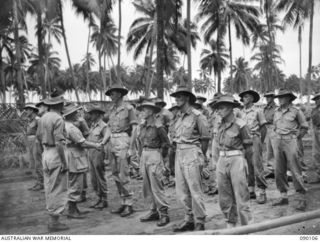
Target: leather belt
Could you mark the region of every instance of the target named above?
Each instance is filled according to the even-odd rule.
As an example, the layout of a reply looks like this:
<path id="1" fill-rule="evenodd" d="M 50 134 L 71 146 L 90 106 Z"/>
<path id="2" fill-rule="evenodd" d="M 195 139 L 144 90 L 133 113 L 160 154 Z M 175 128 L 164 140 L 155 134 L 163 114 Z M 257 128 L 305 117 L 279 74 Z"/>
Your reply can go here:
<path id="1" fill-rule="evenodd" d="M 231 150 L 229 151 L 221 151 L 219 152 L 219 156 L 227 157 L 234 156 L 243 155 L 243 152 L 240 150 Z"/>
<path id="2" fill-rule="evenodd" d="M 148 151 L 157 151 L 161 149 L 159 148 L 145 147 L 144 147 L 143 146 L 143 150 Z"/>
<path id="3" fill-rule="evenodd" d="M 120 132 L 122 133 L 112 133 L 111 136 L 112 138 L 123 137 L 127 137 L 128 135 L 128 133 L 124 132 Z"/>
<path id="4" fill-rule="evenodd" d="M 296 139 L 297 137 L 297 135 L 295 134 L 285 134 L 287 135 L 281 134 L 276 134 L 276 138 L 283 140 L 289 140 Z"/>
<path id="5" fill-rule="evenodd" d="M 200 146 L 197 144 L 179 144 L 178 142 L 177 147 L 177 149 L 182 149 L 195 148 Z"/>

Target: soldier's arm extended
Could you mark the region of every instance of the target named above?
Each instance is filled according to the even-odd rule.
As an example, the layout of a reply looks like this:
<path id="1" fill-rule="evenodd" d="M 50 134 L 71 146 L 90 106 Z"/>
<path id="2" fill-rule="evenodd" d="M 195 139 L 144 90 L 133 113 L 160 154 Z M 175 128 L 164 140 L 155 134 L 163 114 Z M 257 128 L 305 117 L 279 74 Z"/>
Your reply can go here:
<path id="1" fill-rule="evenodd" d="M 83 148 L 94 148 L 98 149 L 101 148 L 98 143 L 91 142 L 86 140 L 84 137 L 84 136 L 80 130 L 75 127 L 69 131 L 69 137 L 67 138 L 71 139 L 72 142 L 79 145 Z"/>
<path id="2" fill-rule="evenodd" d="M 102 145 L 106 145 L 109 140 L 111 136 L 111 131 L 109 126 L 107 126 L 106 131 L 105 131 L 103 139 L 101 143 Z"/>
<path id="3" fill-rule="evenodd" d="M 55 142 L 56 147 L 62 163 L 61 171 L 65 171 L 67 170 L 67 158 L 66 160 L 64 145 L 65 147 L 65 135 L 64 122 L 62 118 L 60 119 L 58 119 L 54 125 L 54 131 L 53 131 Z"/>
<path id="4" fill-rule="evenodd" d="M 249 128 L 248 129 L 247 125 L 243 125 L 245 126 L 240 127 L 239 134 L 240 132 L 240 137 L 242 141 L 244 147 L 246 151 L 251 149 L 253 144 L 252 137 L 251 139 Z"/>
<path id="5" fill-rule="evenodd" d="M 264 114 L 262 110 L 259 110 L 258 115 L 258 119 L 260 127 L 261 139 L 261 141 L 263 144 L 267 133 L 267 129 L 266 126 L 267 122 Z"/>

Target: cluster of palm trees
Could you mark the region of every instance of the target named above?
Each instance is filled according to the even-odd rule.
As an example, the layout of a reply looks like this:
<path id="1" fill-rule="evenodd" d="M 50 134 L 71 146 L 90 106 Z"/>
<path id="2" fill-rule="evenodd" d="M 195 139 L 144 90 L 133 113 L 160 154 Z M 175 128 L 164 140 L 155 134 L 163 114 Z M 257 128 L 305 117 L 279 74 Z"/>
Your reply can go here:
<path id="1" fill-rule="evenodd" d="M 140 16 L 133 21 L 125 41 L 126 51 L 133 52 L 134 60 L 143 57 L 143 63 L 134 67 L 128 67 L 121 65 L 122 38 L 121 34 L 122 0 L 3 0 L 0 12 L 0 92 L 5 101 L 7 89 L 14 87 L 18 105 L 23 105 L 25 101 L 25 90 L 35 90 L 45 98 L 56 86 L 74 92 L 79 102 L 79 92 L 86 93 L 91 101 L 91 91 L 104 90 L 115 82 L 125 85 L 134 92 L 143 92 L 147 96 L 156 91 L 158 96 L 163 97 L 165 90 L 169 90 L 176 84 L 185 84 L 200 92 L 211 91 L 221 92 L 222 87 L 229 92 L 239 92 L 248 88 L 255 88 L 262 92 L 286 85 L 296 90 L 296 86 L 288 85 L 289 80 L 299 85 L 298 91 L 310 95 L 313 79 L 318 77 L 316 69 L 312 64 L 313 19 L 316 0 L 254 0 L 250 1 L 228 0 L 195 0 L 198 7 L 195 20 L 200 26 L 198 33 L 197 25 L 191 21 L 191 0 L 134 0 L 133 5 Z M 75 64 L 71 62 L 64 22 L 63 10 L 65 1 L 71 1 L 77 14 L 82 15 L 88 25 L 89 31 L 85 55 L 80 64 Z M 292 76 L 286 79 L 279 66 L 283 61 L 281 57 L 281 47 L 276 42 L 276 34 L 291 26 L 297 30 L 300 56 L 300 77 Z M 301 52 L 302 32 L 305 21 L 309 19 L 309 55 L 308 72 L 305 79 L 302 74 Z M 201 51 L 200 78 L 193 79 L 191 69 L 192 60 L 191 51 L 202 38 L 207 47 Z M 249 62 L 242 57 L 234 60 L 233 55 L 233 35 L 245 46 L 251 46 L 253 54 L 250 59 L 254 64 L 253 68 L 249 68 Z M 32 14 L 37 20 L 36 30 L 37 47 L 32 49 L 25 35 L 27 30 L 26 13 Z M 53 50 L 52 39 L 59 43 L 63 41 L 69 66 L 67 70 L 61 70 L 59 55 Z M 90 43 L 94 46 L 98 54 L 98 71 L 91 70 L 96 62 L 89 50 Z M 118 25 L 115 24 L 111 16 L 117 3 L 118 9 Z M 226 69 L 228 74 L 222 85 L 222 77 Z M 181 16 L 184 6 L 187 14 L 186 19 Z M 183 68 L 185 60 L 187 58 L 187 71 Z M 279 15 L 285 16 L 280 20 Z M 117 61 L 113 60 L 117 55 Z"/>

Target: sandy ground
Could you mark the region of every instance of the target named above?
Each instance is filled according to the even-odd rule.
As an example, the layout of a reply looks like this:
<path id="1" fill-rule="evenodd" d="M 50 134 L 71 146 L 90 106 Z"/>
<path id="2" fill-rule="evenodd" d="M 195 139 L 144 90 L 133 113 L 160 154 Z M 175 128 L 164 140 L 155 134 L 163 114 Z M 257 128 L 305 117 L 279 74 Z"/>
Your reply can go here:
<path id="1" fill-rule="evenodd" d="M 82 220 L 69 220 L 65 216 L 61 218 L 71 229 L 62 233 L 63 234 L 83 235 L 88 234 L 100 235 L 121 234 L 172 234 L 172 226 L 182 220 L 184 216 L 181 206 L 177 200 L 174 188 L 168 188 L 167 192 L 170 202 L 170 215 L 171 223 L 162 228 L 157 227 L 154 222 L 146 223 L 139 222 L 139 218 L 145 214 L 148 210 L 148 206 L 143 199 L 141 189 L 142 185 L 141 181 L 133 180 L 132 185 L 134 193 L 135 204 L 134 205 L 135 213 L 127 218 L 122 218 L 116 215 L 110 213 L 110 210 L 119 206 L 119 198 L 113 181 L 110 172 L 107 173 L 109 192 L 109 207 L 101 211 L 88 208 L 95 198 L 94 193 L 89 188 L 88 201 L 79 205 L 79 209 L 90 211 L 87 215 L 87 218 Z M 47 234 L 47 216 L 45 209 L 44 193 L 28 191 L 27 189 L 32 186 L 34 182 L 30 177 L 25 175 L 25 171 L 21 170 L 1 170 L 0 175 L 0 234 Z M 255 222 L 261 222 L 298 213 L 294 208 L 296 201 L 292 184 L 290 183 L 291 189 L 289 193 L 289 205 L 275 208 L 271 206 L 271 202 L 279 196 L 273 179 L 268 179 L 269 186 L 267 191 L 268 201 L 265 205 L 259 205 L 252 199 L 251 206 Z M 320 234 L 320 219 L 316 219 L 297 224 L 257 233 L 260 234 L 286 235 L 309 234 Z M 218 195 L 209 197 L 205 194 L 205 203 L 208 216 L 207 218 L 206 229 L 214 230 L 225 228 L 225 224 L 224 219 L 218 204 Z M 311 185 L 307 184 L 309 191 L 307 195 L 308 203 L 307 211 L 315 210 L 320 208 L 320 184 Z M 310 163 L 311 151 L 309 147 L 306 151 L 305 160 L 309 167 L 308 176 L 308 180 L 313 180 L 315 175 Z"/>

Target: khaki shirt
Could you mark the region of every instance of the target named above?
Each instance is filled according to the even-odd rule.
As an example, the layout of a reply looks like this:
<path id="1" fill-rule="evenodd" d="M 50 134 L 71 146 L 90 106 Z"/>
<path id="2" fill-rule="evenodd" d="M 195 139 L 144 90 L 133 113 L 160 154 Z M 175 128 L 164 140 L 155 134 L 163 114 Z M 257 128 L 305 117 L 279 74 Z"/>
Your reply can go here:
<path id="1" fill-rule="evenodd" d="M 320 128 L 320 107 L 316 107 L 312 110 L 311 114 L 311 118 L 313 126 L 313 127 L 318 128 Z"/>
<path id="2" fill-rule="evenodd" d="M 252 144 L 252 140 L 251 138 L 249 129 L 246 124 L 244 120 L 238 118 L 234 118 L 230 123 L 227 123 L 222 121 L 220 125 L 219 124 L 218 132 L 216 137 L 216 141 L 219 146 L 219 150 L 222 151 L 238 150 L 242 150 L 244 149 L 244 145 L 248 145 Z"/>
<path id="3" fill-rule="evenodd" d="M 185 114 L 180 111 L 178 113 L 176 122 L 174 126 L 175 130 L 175 141 L 179 144 L 193 144 L 200 145 L 200 140 L 203 139 L 210 139 L 210 136 L 208 126 L 208 122 L 204 115 L 199 111 L 191 107 L 189 107 Z"/>
<path id="4" fill-rule="evenodd" d="M 38 125 L 37 132 L 36 134 L 37 138 L 42 145 L 53 146 L 55 146 L 56 143 L 61 142 L 65 142 L 66 133 L 65 128 L 65 123 L 61 115 L 55 112 L 50 111 L 46 113 L 39 119 Z"/>
<path id="5" fill-rule="evenodd" d="M 295 107 L 291 104 L 290 106 L 285 109 L 278 107 L 275 112 L 274 119 L 275 131 L 277 134 L 284 135 L 293 134 L 297 135 L 299 131 L 300 128 L 308 128 L 308 124 L 306 120 L 304 115 L 301 110 Z"/>
<path id="6" fill-rule="evenodd" d="M 77 121 L 73 122 L 73 123 L 82 133 L 84 137 L 87 137 L 89 134 L 90 130 L 86 121 L 84 118 L 80 117 Z"/>
<path id="7" fill-rule="evenodd" d="M 156 119 L 160 121 L 167 130 L 170 124 L 170 122 L 173 118 L 173 115 L 169 110 L 162 108 L 162 110 L 158 113 L 156 115 Z"/>
<path id="8" fill-rule="evenodd" d="M 30 121 L 27 126 L 26 134 L 27 136 L 36 135 L 38 123 L 39 118 L 37 116 L 35 117 L 31 120 Z"/>
<path id="9" fill-rule="evenodd" d="M 102 141 L 106 132 L 107 128 L 107 124 L 101 119 L 97 122 L 92 124 L 92 125 L 89 132 L 88 141 L 95 142 L 99 143 L 100 142 Z"/>
<path id="10" fill-rule="evenodd" d="M 137 124 L 137 119 L 134 110 L 133 106 L 129 104 L 123 102 L 119 107 L 113 106 L 110 113 L 108 125 L 109 128 L 112 133 L 118 133 L 129 132 L 130 129 L 132 124 Z"/>
<path id="11" fill-rule="evenodd" d="M 268 125 L 269 124 L 273 124 L 274 117 L 275 111 L 277 107 L 277 105 L 273 102 L 271 103 L 264 108 L 264 114 Z"/>
<path id="12" fill-rule="evenodd" d="M 267 123 L 266 119 L 261 109 L 257 107 L 253 106 L 247 109 L 245 107 L 242 111 L 243 115 L 243 118 L 247 125 L 249 129 L 251 134 L 254 135 L 252 134 L 260 135 L 260 128 Z"/>
<path id="13" fill-rule="evenodd" d="M 82 133 L 79 128 L 78 128 L 72 123 L 68 121 L 65 122 L 66 134 L 66 139 L 68 154 L 68 164 L 69 172 L 77 172 L 86 171 L 88 168 L 88 163 L 85 149 L 81 147 L 81 144 L 85 142 L 86 141 Z"/>
<path id="14" fill-rule="evenodd" d="M 170 146 L 170 142 L 166 132 L 163 126 L 158 120 L 155 120 L 151 123 L 149 123 L 145 122 L 140 125 L 139 139 L 141 142 L 142 147 L 155 148 L 159 148 L 168 147 Z"/>

